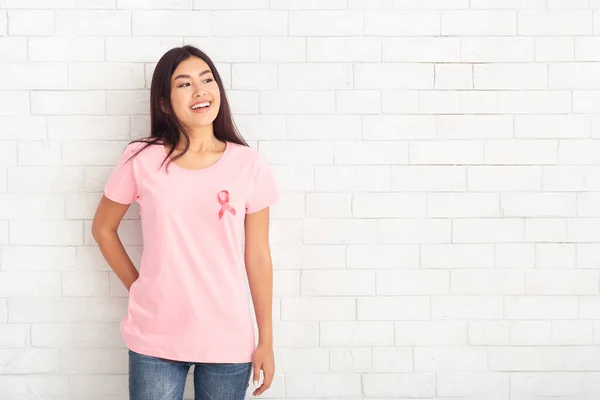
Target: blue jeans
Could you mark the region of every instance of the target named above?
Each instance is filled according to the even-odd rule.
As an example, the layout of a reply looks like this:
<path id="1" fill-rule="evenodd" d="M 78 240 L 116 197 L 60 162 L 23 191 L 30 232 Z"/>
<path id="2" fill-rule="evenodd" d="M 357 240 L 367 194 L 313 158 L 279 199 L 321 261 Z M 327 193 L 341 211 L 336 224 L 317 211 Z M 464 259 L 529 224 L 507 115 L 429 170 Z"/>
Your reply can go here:
<path id="1" fill-rule="evenodd" d="M 194 384 L 195 400 L 244 400 L 252 371 L 252 363 L 199 363 L 168 360 L 140 354 L 129 350 L 129 392 L 130 400 L 182 400 L 186 379 L 190 366 L 194 365 Z"/>

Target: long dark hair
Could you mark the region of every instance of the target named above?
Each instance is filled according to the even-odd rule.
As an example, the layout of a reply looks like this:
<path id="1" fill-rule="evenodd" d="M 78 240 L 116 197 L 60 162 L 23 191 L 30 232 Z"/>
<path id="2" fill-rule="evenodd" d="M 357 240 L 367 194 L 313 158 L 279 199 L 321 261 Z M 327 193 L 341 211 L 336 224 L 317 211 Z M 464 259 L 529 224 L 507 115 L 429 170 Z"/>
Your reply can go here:
<path id="1" fill-rule="evenodd" d="M 220 107 L 217 115 L 213 123 L 213 129 L 215 137 L 220 140 L 239 144 L 244 146 L 248 146 L 235 125 L 220 75 L 210 57 L 199 49 L 191 45 L 173 48 L 165 53 L 159 60 L 155 68 L 152 78 L 150 93 L 151 130 L 149 137 L 136 140 L 129 143 L 147 143 L 137 151 L 130 159 L 134 157 L 147 147 L 156 144 L 171 146 L 170 150 L 163 161 L 162 166 L 166 160 L 172 161 L 179 158 L 189 150 L 189 135 L 174 113 L 170 99 L 171 85 L 171 77 L 178 65 L 185 60 L 191 57 L 201 58 L 209 67 L 219 88 L 220 96 Z M 187 140 L 183 151 L 171 160 L 171 156 L 180 137 L 180 131 Z"/>

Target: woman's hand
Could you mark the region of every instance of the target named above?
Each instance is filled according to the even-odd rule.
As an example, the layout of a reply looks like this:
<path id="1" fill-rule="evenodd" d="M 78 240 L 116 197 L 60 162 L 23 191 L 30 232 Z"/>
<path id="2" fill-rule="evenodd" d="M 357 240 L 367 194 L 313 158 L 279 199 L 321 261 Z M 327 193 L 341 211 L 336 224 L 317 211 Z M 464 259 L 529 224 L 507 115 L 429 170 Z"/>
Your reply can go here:
<path id="1" fill-rule="evenodd" d="M 253 380 L 255 389 L 252 396 L 258 396 L 267 390 L 271 386 L 275 370 L 274 359 L 274 354 L 272 345 L 264 344 L 259 343 L 254 353 L 253 366 Z M 258 384 L 260 381 L 260 370 L 263 371 L 264 380 L 261 386 L 257 388 Z"/>

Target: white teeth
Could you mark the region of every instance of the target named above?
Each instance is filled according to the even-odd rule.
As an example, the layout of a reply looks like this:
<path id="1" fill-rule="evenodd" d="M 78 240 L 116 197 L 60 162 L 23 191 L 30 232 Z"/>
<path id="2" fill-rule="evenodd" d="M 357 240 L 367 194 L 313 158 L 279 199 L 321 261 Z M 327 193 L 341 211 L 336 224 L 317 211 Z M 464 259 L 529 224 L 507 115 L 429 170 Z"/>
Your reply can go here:
<path id="1" fill-rule="evenodd" d="M 192 106 L 191 107 L 192 109 L 196 109 L 205 107 L 209 107 L 210 106 L 210 102 L 206 102 L 202 103 L 199 103 Z"/>

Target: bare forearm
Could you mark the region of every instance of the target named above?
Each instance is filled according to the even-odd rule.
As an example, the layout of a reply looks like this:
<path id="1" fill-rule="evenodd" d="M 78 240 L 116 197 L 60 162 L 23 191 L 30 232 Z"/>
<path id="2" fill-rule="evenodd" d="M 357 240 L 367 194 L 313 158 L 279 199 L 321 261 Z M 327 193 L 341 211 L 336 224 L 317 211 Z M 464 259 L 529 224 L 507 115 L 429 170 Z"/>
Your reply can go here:
<path id="1" fill-rule="evenodd" d="M 95 233 L 94 238 L 98 245 L 102 254 L 111 268 L 127 289 L 129 290 L 134 281 L 138 279 L 139 274 L 129 256 L 123 246 L 116 232 L 112 231 L 107 231 L 100 233 Z"/>
<path id="2" fill-rule="evenodd" d="M 272 306 L 273 284 L 273 276 L 271 259 L 248 264 L 246 268 L 256 317 L 259 334 L 259 343 L 272 344 Z"/>

